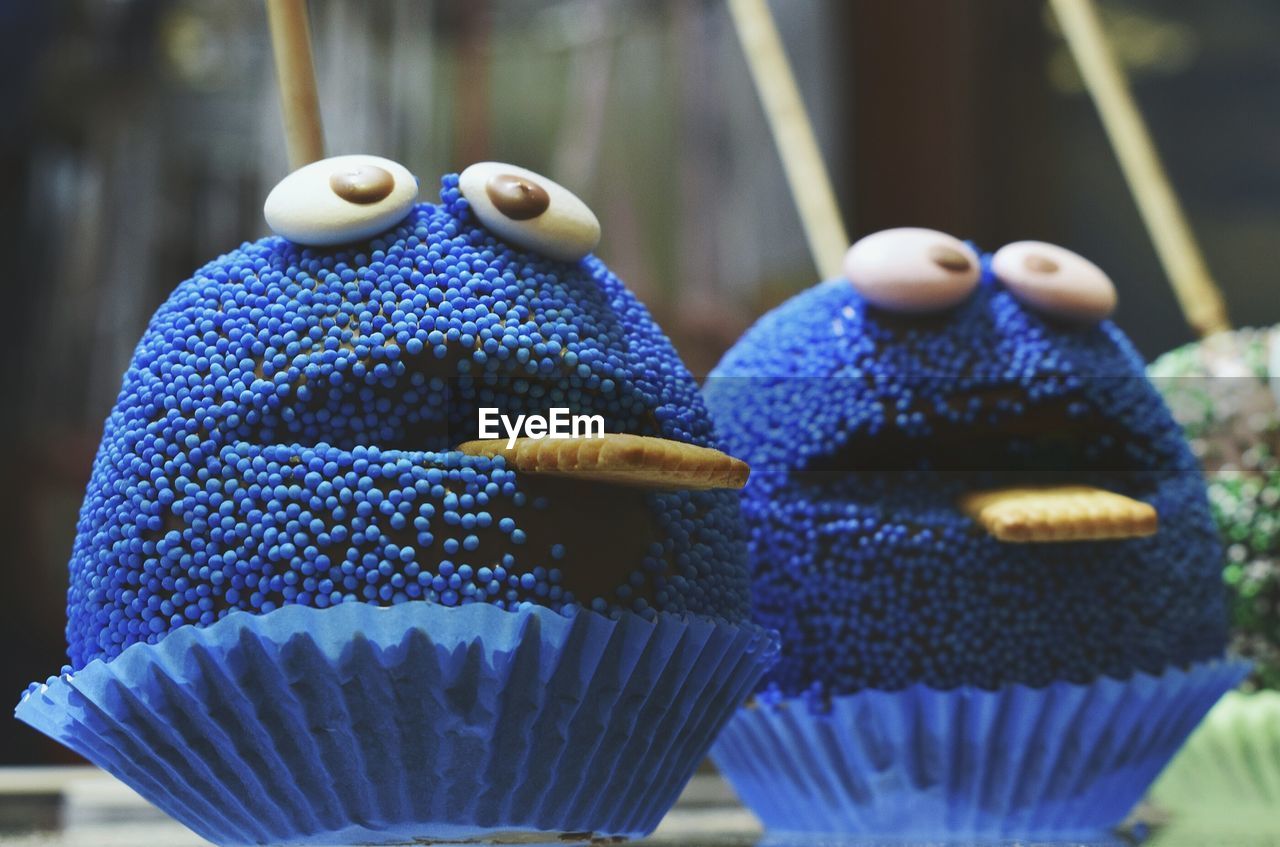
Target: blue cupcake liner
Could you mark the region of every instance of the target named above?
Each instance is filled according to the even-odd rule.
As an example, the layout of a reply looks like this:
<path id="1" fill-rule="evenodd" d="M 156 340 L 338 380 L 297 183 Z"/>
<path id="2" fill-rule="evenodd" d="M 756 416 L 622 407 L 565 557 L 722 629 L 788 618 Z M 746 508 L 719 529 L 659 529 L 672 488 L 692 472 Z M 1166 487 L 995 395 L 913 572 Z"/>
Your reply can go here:
<path id="1" fill-rule="evenodd" d="M 1155 675 L 1137 674 L 1126 680 L 1104 678 L 1086 685 L 1056 683 L 1039 690 L 1015 684 L 994 691 L 966 688 L 943 691 L 919 685 L 895 692 L 870 690 L 832 699 L 829 711 L 817 713 L 801 698 L 742 708 L 712 747 L 712 758 L 743 801 L 770 831 L 836 833 L 895 838 L 1098 838 L 1121 822 L 1210 707 L 1249 672 L 1247 662 L 1212 661 Z"/>
<path id="2" fill-rule="evenodd" d="M 24 695 L 15 715 L 110 772 L 193 831 L 216 844 L 377 844 L 491 836 L 498 833 L 572 833 L 637 836 L 651 831 L 674 802 L 719 730 L 749 694 L 777 653 L 777 637 L 758 627 L 659 614 L 653 623 L 631 614 L 613 620 L 584 610 L 570 619 L 538 605 L 511 612 L 480 603 L 457 608 L 414 602 L 388 608 L 353 603 L 323 610 L 291 605 L 262 616 L 239 612 L 205 628 L 183 627 L 155 645 L 135 644 L 113 659 L 58 677 Z"/>

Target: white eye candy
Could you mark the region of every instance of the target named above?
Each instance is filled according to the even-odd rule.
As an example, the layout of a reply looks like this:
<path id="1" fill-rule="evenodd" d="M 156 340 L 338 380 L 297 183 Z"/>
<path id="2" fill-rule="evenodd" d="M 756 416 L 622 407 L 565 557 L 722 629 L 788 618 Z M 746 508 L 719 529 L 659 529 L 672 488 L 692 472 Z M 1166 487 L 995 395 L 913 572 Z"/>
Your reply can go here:
<path id="1" fill-rule="evenodd" d="M 856 290 L 870 303 L 884 310 L 901 313 L 923 313 L 943 310 L 959 304 L 973 292 L 980 278 L 979 257 L 968 245 L 952 236 L 934 230 L 921 228 L 895 228 L 874 233 L 857 241 L 848 251 L 843 262 L 843 273 Z"/>
<path id="2" fill-rule="evenodd" d="M 496 162 L 481 162 L 469 166 L 459 175 L 459 188 L 482 225 L 499 237 L 519 247 L 539 253 L 560 261 L 576 262 L 592 251 L 600 240 L 600 225 L 595 215 L 577 196 L 556 182 L 524 168 Z"/>
<path id="3" fill-rule="evenodd" d="M 1042 313 L 1073 322 L 1096 323 L 1111 314 L 1117 302 L 1116 289 L 1107 274 L 1087 259 L 1065 248 L 1039 241 L 1021 241 L 1007 245 L 996 252 L 992 259 L 992 270 L 1015 298 L 1025 305 Z"/>
<path id="4" fill-rule="evenodd" d="M 272 189 L 264 205 L 264 216 L 272 231 L 296 243 L 312 246 L 328 246 L 361 240 L 386 230 L 409 214 L 418 194 L 417 180 L 402 165 L 384 158 L 368 155 L 344 155 L 313 162 L 289 174 Z"/>

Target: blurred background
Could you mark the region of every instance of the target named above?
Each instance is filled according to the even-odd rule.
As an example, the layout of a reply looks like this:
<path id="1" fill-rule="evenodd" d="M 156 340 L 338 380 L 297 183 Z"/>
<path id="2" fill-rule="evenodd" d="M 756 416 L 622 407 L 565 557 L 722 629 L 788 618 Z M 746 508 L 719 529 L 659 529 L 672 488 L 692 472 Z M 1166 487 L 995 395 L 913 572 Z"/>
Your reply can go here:
<path id="1" fill-rule="evenodd" d="M 123 370 L 150 313 L 195 266 L 263 233 L 261 200 L 288 169 L 261 0 L 0 0 L 0 247 L 11 265 L 4 279 L 10 333 L 0 443 L 5 589 L 0 595 L 0 702 L 16 702 L 26 683 L 56 673 L 63 662 L 65 567 L 92 458 Z M 435 196 L 438 176 L 484 158 L 516 162 L 552 176 L 585 198 L 604 223 L 600 253 L 652 309 L 696 374 L 704 374 L 742 330 L 762 312 L 816 280 L 770 135 L 722 0 L 311 0 L 314 45 L 329 152 L 371 152 L 400 160 L 421 178 L 425 201 Z M 1190 338 L 1092 107 L 1051 17 L 1038 0 L 774 0 L 772 5 L 819 136 L 851 235 L 907 224 L 939 228 L 989 248 L 1032 237 L 1068 245 L 1109 270 L 1121 292 L 1118 320 L 1148 359 Z M 1280 50 L 1280 4 L 1270 0 L 1101 0 L 1108 30 L 1238 326 L 1280 322 Z M 70 761 L 69 753 L 16 721 L 2 720 L 0 764 Z"/>

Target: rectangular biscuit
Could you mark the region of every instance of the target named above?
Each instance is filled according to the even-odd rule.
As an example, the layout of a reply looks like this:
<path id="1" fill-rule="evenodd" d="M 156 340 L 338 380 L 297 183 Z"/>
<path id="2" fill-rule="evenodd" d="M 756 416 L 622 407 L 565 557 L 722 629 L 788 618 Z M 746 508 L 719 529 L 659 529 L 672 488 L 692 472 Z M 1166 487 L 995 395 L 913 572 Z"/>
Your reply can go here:
<path id="1" fill-rule="evenodd" d="M 1081 485 L 1017 487 L 971 492 L 960 498 L 960 508 L 994 537 L 1004 542 L 1021 543 L 1108 540 L 1146 537 L 1158 530 L 1158 513 L 1150 504 L 1099 488 Z"/>
<path id="2" fill-rule="evenodd" d="M 744 486 L 750 471 L 746 463 L 717 450 L 666 439 L 609 432 L 602 437 L 552 438 L 517 438 L 512 448 L 507 450 L 505 439 L 470 441 L 457 447 L 467 455 L 504 457 L 508 467 L 524 473 L 546 474 L 648 488 L 678 490 L 739 489 Z"/>

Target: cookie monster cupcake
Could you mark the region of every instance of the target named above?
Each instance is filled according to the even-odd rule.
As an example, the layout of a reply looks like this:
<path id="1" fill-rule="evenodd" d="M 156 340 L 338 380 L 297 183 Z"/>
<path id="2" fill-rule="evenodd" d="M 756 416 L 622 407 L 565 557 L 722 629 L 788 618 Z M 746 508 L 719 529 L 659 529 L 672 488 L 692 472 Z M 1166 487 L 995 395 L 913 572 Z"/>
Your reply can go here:
<path id="1" fill-rule="evenodd" d="M 782 633 L 782 657 L 717 742 L 712 756 L 740 795 L 770 829 L 859 833 L 881 837 L 1095 837 L 1122 820 L 1200 718 L 1246 671 L 1223 660 L 1227 611 L 1219 574 L 1221 554 L 1196 462 L 1129 342 L 1107 318 L 1116 290 L 1103 271 L 1069 250 L 1038 242 L 1018 242 L 982 259 L 967 244 L 936 231 L 901 228 L 870 235 L 850 248 L 843 278 L 816 285 L 766 315 L 729 351 L 709 379 L 704 396 L 729 450 L 753 465 L 741 499 L 749 537 L 754 619 Z"/>
<path id="2" fill-rule="evenodd" d="M 774 637 L 748 620 L 748 581 L 737 497 L 747 466 L 721 452 L 693 380 L 646 311 L 592 251 L 600 228 L 584 204 L 557 183 L 517 167 L 484 162 L 443 180 L 439 204 L 416 204 L 417 182 L 401 165 L 372 156 L 345 156 L 310 164 L 281 181 L 266 202 L 266 220 L 278 234 L 221 255 L 178 286 L 147 327 L 110 414 L 78 524 L 68 591 L 68 668 L 24 694 L 16 715 L 117 776 L 202 836 L 218 844 L 404 843 L 443 839 L 629 836 L 652 830 L 776 652 Z M 522 422 L 498 450 L 486 441 L 495 420 Z"/>
<path id="3" fill-rule="evenodd" d="M 1153 788 L 1153 797 L 1181 819 L 1204 816 L 1215 830 L 1220 829 L 1227 808 L 1231 822 L 1245 828 L 1272 823 L 1280 800 L 1280 379 L 1280 330 L 1248 329 L 1216 335 L 1163 355 L 1148 370 L 1187 436 L 1206 473 L 1211 507 L 1228 554 L 1223 574 L 1230 595 L 1232 651 L 1253 661 L 1255 669 L 1239 690 L 1228 694 L 1210 713 Z"/>

